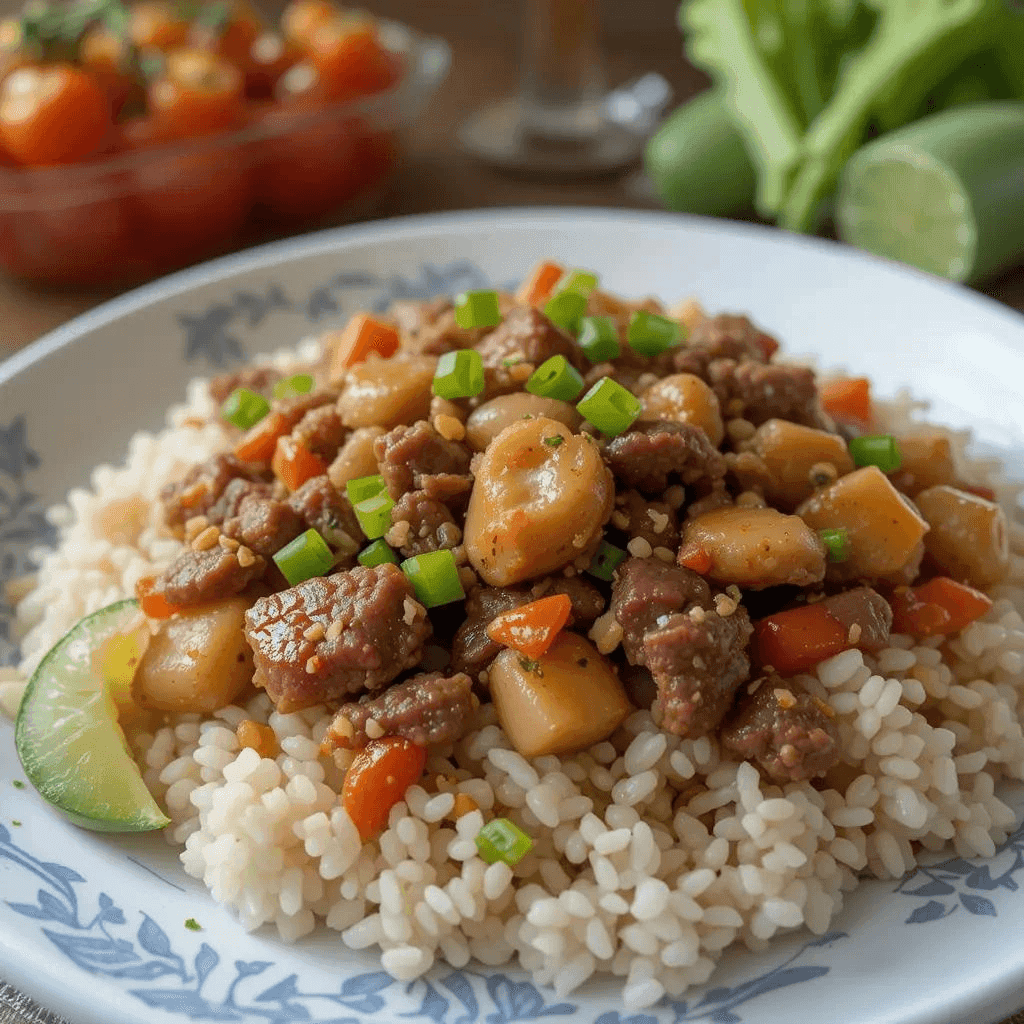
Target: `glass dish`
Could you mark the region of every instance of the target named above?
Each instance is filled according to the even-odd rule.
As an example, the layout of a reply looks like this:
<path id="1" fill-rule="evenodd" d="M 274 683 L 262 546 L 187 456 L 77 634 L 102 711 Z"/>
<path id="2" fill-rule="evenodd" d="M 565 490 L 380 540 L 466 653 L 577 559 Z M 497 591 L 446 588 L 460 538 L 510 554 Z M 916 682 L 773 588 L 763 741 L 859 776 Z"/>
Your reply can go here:
<path id="1" fill-rule="evenodd" d="M 392 89 L 367 97 L 310 111 L 288 110 L 277 104 L 250 105 L 250 124 L 244 129 L 67 167 L 20 169 L 0 167 L 0 266 L 13 276 L 38 283 L 74 286 L 110 286 L 137 282 L 267 238 L 291 234 L 329 221 L 336 224 L 370 215 L 404 156 L 404 138 L 446 76 L 451 52 L 444 40 L 422 35 L 399 23 L 379 21 L 380 40 L 403 64 L 402 78 Z"/>

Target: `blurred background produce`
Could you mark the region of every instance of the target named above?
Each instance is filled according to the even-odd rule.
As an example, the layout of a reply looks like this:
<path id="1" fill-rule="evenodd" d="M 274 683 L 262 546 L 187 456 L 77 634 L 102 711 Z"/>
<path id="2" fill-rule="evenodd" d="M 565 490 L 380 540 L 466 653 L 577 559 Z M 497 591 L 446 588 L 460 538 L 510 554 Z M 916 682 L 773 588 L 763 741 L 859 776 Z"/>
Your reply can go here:
<path id="1" fill-rule="evenodd" d="M 869 250 L 960 281 L 980 280 L 1024 258 L 1024 9 L 1011 0 L 685 0 L 678 12 L 688 58 L 712 78 L 712 89 L 676 110 L 648 143 L 647 168 L 663 201 L 670 209 L 714 215 L 756 213 L 792 231 L 812 232 L 828 225 L 833 215 L 840 237 Z"/>

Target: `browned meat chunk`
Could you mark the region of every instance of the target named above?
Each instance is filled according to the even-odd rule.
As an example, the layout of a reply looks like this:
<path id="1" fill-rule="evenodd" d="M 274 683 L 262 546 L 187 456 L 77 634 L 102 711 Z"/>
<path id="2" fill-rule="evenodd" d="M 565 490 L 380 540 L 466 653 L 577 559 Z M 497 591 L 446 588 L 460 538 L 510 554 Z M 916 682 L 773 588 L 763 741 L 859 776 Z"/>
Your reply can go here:
<path id="1" fill-rule="evenodd" d="M 779 364 L 767 364 L 751 360 L 740 361 L 721 359 L 709 365 L 708 379 L 719 400 L 723 415 L 727 419 L 741 417 L 757 426 L 775 417 L 814 428 L 831 429 L 831 423 L 821 410 L 814 372 L 807 367 Z"/>
<path id="2" fill-rule="evenodd" d="M 487 334 L 490 328 L 463 328 L 457 324 L 454 311 L 449 304 L 449 308 L 440 312 L 432 322 L 423 324 L 415 334 L 409 347 L 413 351 L 424 354 L 439 356 L 447 352 L 474 346 Z"/>
<path id="3" fill-rule="evenodd" d="M 832 708 L 819 698 L 810 694 L 794 681 L 772 675 L 763 680 L 752 695 L 745 696 L 719 735 L 724 747 L 741 758 L 755 762 L 767 778 L 780 785 L 824 775 L 839 759 L 838 734 Z"/>
<path id="4" fill-rule="evenodd" d="M 648 494 L 661 495 L 671 482 L 679 481 L 684 484 L 725 477 L 726 459 L 713 447 L 703 429 L 690 424 L 664 421 L 651 421 L 639 425 L 634 429 L 613 439 L 605 446 L 604 457 L 615 476 L 627 486 Z"/>
<path id="5" fill-rule="evenodd" d="M 264 687 L 281 712 L 289 712 L 380 687 L 419 662 L 431 626 L 424 609 L 415 600 L 411 585 L 397 566 L 388 564 L 372 567 L 359 567 L 327 577 L 315 577 L 285 591 L 259 599 L 246 614 L 245 634 L 254 653 L 255 683 Z"/>
<path id="6" fill-rule="evenodd" d="M 678 548 L 680 537 L 677 513 L 664 502 L 650 501 L 633 489 L 617 495 L 615 510 L 612 514 L 611 525 L 625 533 L 630 539 L 641 538 L 651 545 L 652 549 L 662 547 L 670 550 L 674 555 Z"/>
<path id="7" fill-rule="evenodd" d="M 524 366 L 535 368 L 552 356 L 562 355 L 579 370 L 586 369 L 586 361 L 582 351 L 572 338 L 552 323 L 543 313 L 533 307 L 522 306 L 512 309 L 501 323 L 476 346 L 482 358 L 485 374 L 485 398 L 520 389 L 528 373 L 523 377 Z"/>
<path id="8" fill-rule="evenodd" d="M 660 620 L 692 606 L 707 608 L 712 607 L 710 587 L 699 575 L 688 569 L 651 558 L 630 558 L 618 569 L 612 591 L 611 609 L 623 630 L 623 647 L 629 661 L 634 664 L 644 664 L 646 659 L 643 648 L 644 637 Z"/>
<path id="9" fill-rule="evenodd" d="M 844 628 L 852 646 L 874 653 L 887 646 L 891 630 L 893 615 L 889 603 L 870 587 L 859 587 L 824 599 L 821 603 L 827 610 Z"/>
<path id="10" fill-rule="evenodd" d="M 305 413 L 292 430 L 291 435 L 292 439 L 329 462 L 335 457 L 347 433 L 336 405 L 330 404 L 320 406 Z"/>
<path id="11" fill-rule="evenodd" d="M 438 296 L 430 300 L 401 299 L 395 300 L 388 309 L 386 314 L 402 332 L 411 335 L 417 335 L 425 328 L 437 322 L 442 314 L 453 309 L 452 299 L 447 296 Z"/>
<path id="12" fill-rule="evenodd" d="M 405 557 L 412 557 L 419 554 L 443 549 L 453 549 L 461 542 L 462 532 L 446 505 L 429 497 L 424 490 L 408 491 L 397 501 L 391 511 L 392 521 L 395 525 L 408 523 L 408 530 L 405 534 L 405 539 L 398 544 L 400 550 Z"/>
<path id="13" fill-rule="evenodd" d="M 376 698 L 363 697 L 359 702 L 342 705 L 329 729 L 323 745 L 330 749 L 362 749 L 372 739 L 387 736 L 402 737 L 417 745 L 453 743 L 463 736 L 479 703 L 472 691 L 472 683 L 468 675 L 461 673 L 448 677 L 436 672 L 416 676 L 402 683 L 391 686 Z"/>
<path id="14" fill-rule="evenodd" d="M 389 494 L 396 501 L 409 490 L 424 490 L 429 497 L 442 502 L 467 494 L 472 486 L 472 478 L 469 474 L 471 453 L 464 444 L 444 438 L 427 421 L 419 421 L 411 426 L 399 426 L 374 441 L 374 451 Z"/>
<path id="15" fill-rule="evenodd" d="M 665 731 L 682 736 L 697 737 L 714 731 L 730 708 L 737 689 L 748 677 L 750 665 L 746 651 L 753 629 L 747 611 L 740 605 L 727 616 L 695 606 L 687 613 L 674 614 L 664 624 L 646 634 L 643 643 L 644 659 L 658 687 L 658 696 L 651 708 L 654 718 Z"/>
<path id="16" fill-rule="evenodd" d="M 307 527 L 317 530 L 332 549 L 343 554 L 355 554 L 365 538 L 347 495 L 335 487 L 325 474 L 309 480 L 289 497 L 288 503 L 303 520 Z"/>
<path id="17" fill-rule="evenodd" d="M 701 320 L 693 329 L 685 345 L 674 352 L 674 372 L 687 372 L 708 380 L 708 370 L 711 363 L 719 359 L 729 359 L 739 362 L 747 360 L 766 363 L 766 339 L 771 348 L 778 347 L 773 339 L 759 330 L 744 316 L 724 314 Z"/>
<path id="18" fill-rule="evenodd" d="M 225 521 L 222 526 L 222 534 L 243 544 L 267 560 L 306 529 L 303 519 L 287 502 L 258 494 L 251 494 L 242 498 L 238 505 L 237 515 Z"/>
<path id="19" fill-rule="evenodd" d="M 240 514 L 243 503 L 253 498 L 269 498 L 273 492 L 273 485 L 263 482 L 255 482 L 241 477 L 230 481 L 220 497 L 205 513 L 207 519 L 210 524 L 217 525 Z"/>
<path id="20" fill-rule="evenodd" d="M 572 610 L 568 624 L 590 625 L 604 609 L 604 598 L 594 586 L 576 577 L 549 577 L 530 587 L 480 588 L 470 593 L 465 604 L 466 618 L 453 637 L 451 663 L 453 670 L 465 672 L 476 678 L 479 672 L 486 668 L 502 649 L 501 645 L 491 639 L 486 632 L 488 625 L 501 613 L 515 609 L 541 597 L 562 593 L 567 594 L 572 602 Z"/>
<path id="21" fill-rule="evenodd" d="M 282 378 L 281 372 L 271 367 L 253 367 L 242 370 L 218 375 L 210 380 L 209 387 L 212 398 L 218 405 L 222 404 L 235 389 L 243 387 L 270 398 L 274 385 Z"/>
<path id="22" fill-rule="evenodd" d="M 221 497 L 233 479 L 242 479 L 252 482 L 261 482 L 260 468 L 240 461 L 234 455 L 221 454 L 191 468 L 181 481 L 167 485 L 162 489 L 160 497 L 163 504 L 165 522 L 173 529 L 181 529 L 190 518 L 206 514 Z"/>
<path id="23" fill-rule="evenodd" d="M 212 547 L 197 551 L 189 546 L 179 556 L 157 579 L 155 588 L 170 604 L 189 607 L 227 599 L 241 593 L 248 585 L 262 576 L 268 564 L 265 559 L 241 547 L 232 550 L 215 543 Z"/>

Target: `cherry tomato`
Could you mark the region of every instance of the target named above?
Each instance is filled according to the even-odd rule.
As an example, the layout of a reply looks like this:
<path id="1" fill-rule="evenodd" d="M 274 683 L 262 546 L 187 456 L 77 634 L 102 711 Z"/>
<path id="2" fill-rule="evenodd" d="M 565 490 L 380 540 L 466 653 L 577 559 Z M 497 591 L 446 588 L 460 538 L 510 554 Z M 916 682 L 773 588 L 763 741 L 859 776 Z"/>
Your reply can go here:
<path id="1" fill-rule="evenodd" d="M 124 38 L 101 26 L 97 26 L 86 33 L 82 40 L 79 52 L 79 61 L 82 67 L 90 72 L 106 93 L 110 101 L 113 116 L 116 120 L 128 104 L 141 109 L 145 96 L 141 85 L 128 71 L 130 64 L 130 53 L 128 44 Z"/>
<path id="2" fill-rule="evenodd" d="M 245 95 L 252 99 L 269 99 L 273 97 L 279 80 L 300 58 L 300 51 L 278 34 L 267 32 L 258 37 L 251 48 L 250 57 L 245 76 Z"/>
<path id="3" fill-rule="evenodd" d="M 215 140 L 182 143 L 165 124 L 151 117 L 125 124 L 125 146 L 136 155 L 130 173 L 130 202 L 139 236 L 148 242 L 161 269 L 186 264 L 228 248 L 238 240 L 251 209 L 251 191 L 246 153 L 238 146 Z"/>
<path id="4" fill-rule="evenodd" d="M 132 5 L 129 23 L 129 36 L 133 44 L 141 49 L 169 50 L 183 45 L 188 37 L 190 22 L 179 14 L 175 4 L 164 0 L 145 0 Z"/>
<path id="5" fill-rule="evenodd" d="M 98 152 L 110 136 L 112 125 L 109 101 L 101 86 L 89 73 L 70 65 L 55 64 L 42 67 L 25 67 L 11 73 L 0 87 L 0 140 L 16 160 L 26 165 L 54 165 L 81 161 Z"/>
<path id="6" fill-rule="evenodd" d="M 237 67 L 218 55 L 201 49 L 185 48 L 168 53 L 164 73 L 150 85 L 148 92 L 150 109 L 155 120 L 163 125 L 168 135 L 180 138 L 217 133 L 239 127 L 243 119 L 243 77 Z"/>
<path id="7" fill-rule="evenodd" d="M 20 18 L 5 18 L 0 21 L 0 79 L 4 78 L 11 72 L 34 62 L 31 54 L 24 44 Z"/>
<path id="8" fill-rule="evenodd" d="M 372 22 L 357 18 L 339 16 L 316 26 L 308 42 L 309 59 L 317 70 L 324 95 L 331 101 L 343 100 L 381 91 L 391 86 L 397 80 L 397 70 L 391 54 L 380 45 Z"/>
<path id="9" fill-rule="evenodd" d="M 224 58 L 244 71 L 248 66 L 251 51 L 256 39 L 266 31 L 265 23 L 256 10 L 245 0 L 221 0 L 221 2 L 206 5 L 193 22 L 189 34 L 190 45 L 207 50 Z"/>
<path id="10" fill-rule="evenodd" d="M 280 17 L 281 30 L 286 39 L 296 45 L 303 46 L 307 44 L 314 31 L 319 25 L 331 20 L 339 14 L 338 9 L 328 0 L 292 0 L 285 8 Z"/>

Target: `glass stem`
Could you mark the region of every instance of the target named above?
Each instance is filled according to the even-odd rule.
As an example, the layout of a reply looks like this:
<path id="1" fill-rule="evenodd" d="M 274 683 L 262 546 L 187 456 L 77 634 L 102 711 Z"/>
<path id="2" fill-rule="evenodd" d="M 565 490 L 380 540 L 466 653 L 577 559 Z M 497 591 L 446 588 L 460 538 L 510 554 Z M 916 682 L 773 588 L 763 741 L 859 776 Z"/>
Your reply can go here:
<path id="1" fill-rule="evenodd" d="M 602 103 L 606 86 L 600 39 L 598 0 L 524 0 L 526 9 L 521 91 L 524 119 L 523 130 L 528 134 L 553 140 L 584 141 L 598 134 L 603 122 Z"/>

